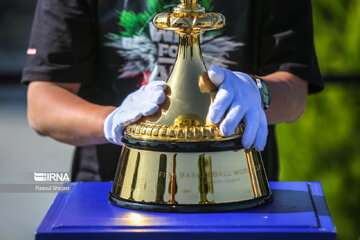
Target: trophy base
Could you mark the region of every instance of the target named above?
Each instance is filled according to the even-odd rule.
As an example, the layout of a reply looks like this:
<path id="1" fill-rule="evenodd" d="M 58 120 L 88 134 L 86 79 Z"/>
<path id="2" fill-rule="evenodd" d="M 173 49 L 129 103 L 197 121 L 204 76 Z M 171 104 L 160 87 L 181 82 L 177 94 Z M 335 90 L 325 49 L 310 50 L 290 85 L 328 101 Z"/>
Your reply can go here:
<path id="1" fill-rule="evenodd" d="M 176 144 L 157 143 L 158 145 L 149 149 L 147 145 L 156 143 L 135 141 L 136 145 L 126 140 L 120 157 L 117 171 L 109 198 L 111 203 L 126 208 L 138 210 L 168 212 L 214 212 L 231 211 L 259 206 L 271 201 L 271 194 L 260 154 L 255 149 L 247 150 L 237 146 L 235 151 L 227 148 L 234 149 L 234 145 L 238 144 L 238 139 L 227 142 Z M 152 148 L 157 150 L 148 150 Z"/>
<path id="2" fill-rule="evenodd" d="M 201 205 L 197 204 L 181 205 L 171 205 L 157 204 L 153 204 L 138 202 L 129 201 L 115 196 L 110 192 L 109 195 L 109 201 L 113 204 L 117 206 L 133 210 L 142 211 L 156 212 L 179 213 L 205 213 L 228 212 L 235 211 L 257 207 L 268 204 L 272 202 L 272 194 L 270 191 L 269 195 L 260 198 L 238 202 L 217 204 L 211 204 Z"/>

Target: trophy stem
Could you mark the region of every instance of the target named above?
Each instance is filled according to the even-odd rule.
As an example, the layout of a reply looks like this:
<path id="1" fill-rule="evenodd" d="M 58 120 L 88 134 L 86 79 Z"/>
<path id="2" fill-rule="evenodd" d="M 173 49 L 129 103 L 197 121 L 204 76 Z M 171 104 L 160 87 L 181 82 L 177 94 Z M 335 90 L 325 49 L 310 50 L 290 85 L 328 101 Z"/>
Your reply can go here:
<path id="1" fill-rule="evenodd" d="M 181 0 L 181 3 L 184 5 L 193 5 L 198 3 L 198 0 Z"/>
<path id="2" fill-rule="evenodd" d="M 211 98 L 210 93 L 203 94 L 200 92 L 198 80 L 199 76 L 206 71 L 206 68 L 201 53 L 199 38 L 199 34 L 180 34 L 178 51 L 175 63 L 167 82 L 172 92 L 168 94 L 169 102 L 168 110 L 166 109 L 155 123 L 156 125 L 186 127 L 187 126 L 205 126 L 209 106 L 211 103 Z M 189 101 L 190 98 L 194 101 Z"/>
<path id="3" fill-rule="evenodd" d="M 190 58 L 190 60 L 196 60 L 197 57 L 200 63 L 201 62 L 205 69 L 205 65 L 202 58 L 199 40 L 199 35 L 197 34 L 180 34 L 179 39 L 178 55 L 177 60 L 180 60 L 179 57 L 183 59 Z"/>

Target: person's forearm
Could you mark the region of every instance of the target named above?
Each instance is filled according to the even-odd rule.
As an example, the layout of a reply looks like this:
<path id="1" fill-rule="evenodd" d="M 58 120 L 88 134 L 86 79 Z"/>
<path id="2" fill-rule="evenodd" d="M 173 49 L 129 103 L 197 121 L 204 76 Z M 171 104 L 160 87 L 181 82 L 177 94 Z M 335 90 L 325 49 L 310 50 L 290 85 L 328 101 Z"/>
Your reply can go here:
<path id="1" fill-rule="evenodd" d="M 49 136 L 59 141 L 78 146 L 83 145 L 100 144 L 109 142 L 104 137 L 103 127 L 105 118 L 116 108 L 114 107 L 97 105 L 90 103 L 79 97 L 69 89 L 66 89 L 53 83 L 39 82 L 34 81 L 30 85 L 28 91 L 28 119 L 30 124 L 35 131 L 42 135 Z"/>
<path id="2" fill-rule="evenodd" d="M 269 125 L 285 122 L 289 122 L 294 121 L 301 117 L 305 109 L 307 95 L 308 93 L 308 86 L 307 82 L 296 76 L 287 72 L 277 72 L 266 76 L 261 77 L 268 85 L 270 90 L 271 96 L 271 102 L 270 106 L 266 111 L 267 120 Z"/>

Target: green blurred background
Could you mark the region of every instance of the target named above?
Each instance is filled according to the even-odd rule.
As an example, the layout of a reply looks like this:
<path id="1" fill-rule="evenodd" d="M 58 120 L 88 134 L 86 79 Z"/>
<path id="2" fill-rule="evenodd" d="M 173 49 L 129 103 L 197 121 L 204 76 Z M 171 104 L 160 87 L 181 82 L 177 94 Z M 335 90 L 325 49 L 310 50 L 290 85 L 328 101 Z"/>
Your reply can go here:
<path id="1" fill-rule="evenodd" d="M 330 212 L 338 232 L 338 240 L 360 239 L 360 132 L 359 128 L 360 120 L 360 0 L 313 0 L 313 6 L 315 45 L 322 74 L 329 79 L 323 92 L 309 96 L 306 110 L 301 119 L 294 123 L 281 124 L 277 126 L 281 166 L 280 181 L 318 181 L 322 183 Z"/>

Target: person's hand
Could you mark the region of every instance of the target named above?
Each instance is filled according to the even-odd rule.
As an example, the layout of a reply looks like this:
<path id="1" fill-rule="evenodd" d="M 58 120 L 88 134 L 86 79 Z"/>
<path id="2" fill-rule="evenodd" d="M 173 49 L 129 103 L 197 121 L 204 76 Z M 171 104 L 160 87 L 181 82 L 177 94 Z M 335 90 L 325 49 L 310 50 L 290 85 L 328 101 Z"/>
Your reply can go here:
<path id="1" fill-rule="evenodd" d="M 257 150 L 261 151 L 265 148 L 268 132 L 266 116 L 262 108 L 261 97 L 257 86 L 253 79 L 247 74 L 240 72 L 233 72 L 227 69 L 212 65 L 208 72 L 209 77 L 215 86 L 219 88 L 214 100 L 214 101 L 209 110 L 208 117 L 212 124 L 217 124 L 221 122 L 220 127 L 220 131 L 223 136 L 231 136 L 242 119 L 243 119 L 245 124 L 245 129 L 242 138 L 242 145 L 248 150 L 253 144 Z"/>
<path id="2" fill-rule="evenodd" d="M 127 96 L 120 106 L 107 116 L 104 125 L 104 134 L 106 139 L 113 144 L 122 145 L 121 138 L 124 130 L 126 126 L 135 122 L 139 120 L 143 116 L 147 116 L 151 115 L 155 113 L 159 110 L 159 105 L 165 101 L 165 95 L 164 91 L 166 88 L 166 83 L 161 81 L 155 81 L 148 84 L 141 87 L 141 88 Z"/>

